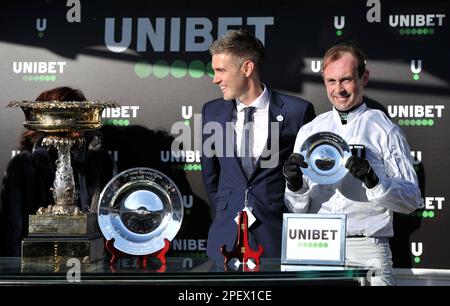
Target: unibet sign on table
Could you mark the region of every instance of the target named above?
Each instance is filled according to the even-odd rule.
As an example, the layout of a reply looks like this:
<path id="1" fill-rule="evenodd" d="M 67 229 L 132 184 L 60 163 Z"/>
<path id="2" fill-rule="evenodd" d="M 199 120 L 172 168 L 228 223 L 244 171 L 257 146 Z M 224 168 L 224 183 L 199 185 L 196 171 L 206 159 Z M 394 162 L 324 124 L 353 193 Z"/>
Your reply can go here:
<path id="1" fill-rule="evenodd" d="M 336 265 L 344 265 L 345 261 L 345 244 L 346 222 L 346 215 L 316 214 L 283 214 L 282 254 L 281 258 L 282 264 L 313 264 Z"/>

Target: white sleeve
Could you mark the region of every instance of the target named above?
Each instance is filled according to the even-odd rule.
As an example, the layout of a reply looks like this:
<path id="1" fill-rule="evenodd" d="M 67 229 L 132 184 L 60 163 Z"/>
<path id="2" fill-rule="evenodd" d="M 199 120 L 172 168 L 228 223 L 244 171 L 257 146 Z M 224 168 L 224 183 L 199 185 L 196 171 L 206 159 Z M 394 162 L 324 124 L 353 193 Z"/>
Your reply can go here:
<path id="1" fill-rule="evenodd" d="M 380 180 L 379 184 L 366 192 L 368 199 L 378 205 L 390 210 L 401 213 L 410 213 L 419 208 L 423 207 L 423 201 L 418 184 L 418 179 L 413 167 L 410 149 L 405 136 L 399 127 L 395 126 L 388 135 L 387 146 L 387 151 L 383 154 L 384 170 L 378 167 L 374 169 Z"/>
<path id="2" fill-rule="evenodd" d="M 286 185 L 284 198 L 285 204 L 290 212 L 297 213 L 307 213 L 309 208 L 309 188 L 305 180 L 303 178 L 303 185 L 301 189 L 295 192 L 291 191 Z"/>

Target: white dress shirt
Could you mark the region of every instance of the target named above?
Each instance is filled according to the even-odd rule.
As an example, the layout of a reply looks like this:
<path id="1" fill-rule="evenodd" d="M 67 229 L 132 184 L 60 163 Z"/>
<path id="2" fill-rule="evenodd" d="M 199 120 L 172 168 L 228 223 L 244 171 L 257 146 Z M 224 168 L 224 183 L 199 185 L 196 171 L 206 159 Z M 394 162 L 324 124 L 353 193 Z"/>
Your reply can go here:
<path id="1" fill-rule="evenodd" d="M 334 109 L 318 116 L 311 122 L 301 128 L 297 136 L 293 152 L 299 153 L 300 148 L 306 138 L 318 132 L 329 131 L 337 134 L 344 138 L 349 145 L 364 145 L 366 149 L 366 158 L 379 178 L 379 183 L 371 189 L 366 188 L 362 182 L 354 177 L 349 173 L 340 181 L 334 184 L 326 185 L 319 185 L 310 181 L 305 175 L 303 187 L 298 192 L 293 192 L 286 188 L 285 197 L 286 206 L 293 212 L 302 213 L 320 213 L 347 214 L 347 236 L 362 235 L 376 237 L 393 237 L 393 212 L 409 213 L 424 205 L 418 186 L 418 180 L 413 167 L 409 146 L 401 129 L 395 124 L 381 111 L 367 108 L 364 102 L 360 107 L 350 112 L 346 124 L 342 125 L 338 112 Z"/>
<path id="2" fill-rule="evenodd" d="M 268 136 L 269 120 L 268 122 L 269 103 L 270 97 L 267 88 L 263 83 L 264 88 L 262 93 L 248 106 L 236 99 L 236 108 L 234 112 L 233 119 L 235 123 L 236 151 L 238 157 L 242 157 L 241 149 L 242 133 L 244 126 L 244 108 L 251 106 L 256 108 L 253 114 L 254 122 L 254 136 L 251 140 L 250 147 L 252 148 L 251 155 L 256 161 L 260 156 L 267 142 Z"/>

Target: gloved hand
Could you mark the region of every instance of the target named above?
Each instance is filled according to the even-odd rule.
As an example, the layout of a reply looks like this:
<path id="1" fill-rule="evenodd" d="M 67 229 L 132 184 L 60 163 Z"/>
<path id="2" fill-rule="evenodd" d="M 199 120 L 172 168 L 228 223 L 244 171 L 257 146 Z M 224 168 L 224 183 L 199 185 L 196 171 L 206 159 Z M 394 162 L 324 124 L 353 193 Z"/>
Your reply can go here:
<path id="1" fill-rule="evenodd" d="M 304 159 L 302 155 L 298 153 L 292 153 L 286 161 L 283 166 L 283 173 L 287 182 L 287 186 L 290 190 L 294 192 L 300 190 L 303 184 L 303 174 L 300 167 L 307 168 L 308 166 Z"/>
<path id="2" fill-rule="evenodd" d="M 364 183 L 366 187 L 370 189 L 374 187 L 378 184 L 379 180 L 378 176 L 375 173 L 367 160 L 356 156 L 351 156 L 347 161 L 345 167 L 349 169 L 350 173 L 356 178 L 360 180 Z"/>

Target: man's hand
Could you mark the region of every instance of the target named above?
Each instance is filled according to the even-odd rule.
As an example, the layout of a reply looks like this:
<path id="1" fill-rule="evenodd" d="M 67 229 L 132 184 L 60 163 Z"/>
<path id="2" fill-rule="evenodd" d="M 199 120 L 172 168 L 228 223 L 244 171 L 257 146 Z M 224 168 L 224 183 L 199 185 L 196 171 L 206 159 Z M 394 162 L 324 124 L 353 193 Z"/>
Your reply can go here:
<path id="1" fill-rule="evenodd" d="M 351 156 L 347 161 L 345 167 L 349 169 L 350 173 L 356 178 L 360 180 L 364 183 L 366 187 L 370 189 L 374 187 L 378 184 L 379 180 L 378 176 L 375 173 L 367 160 L 356 156 Z"/>
<path id="2" fill-rule="evenodd" d="M 297 153 L 292 153 L 286 161 L 283 166 L 283 173 L 287 182 L 287 186 L 290 190 L 294 192 L 300 190 L 303 184 L 303 175 L 300 167 L 307 168 L 308 166 L 304 159 L 302 155 Z"/>

